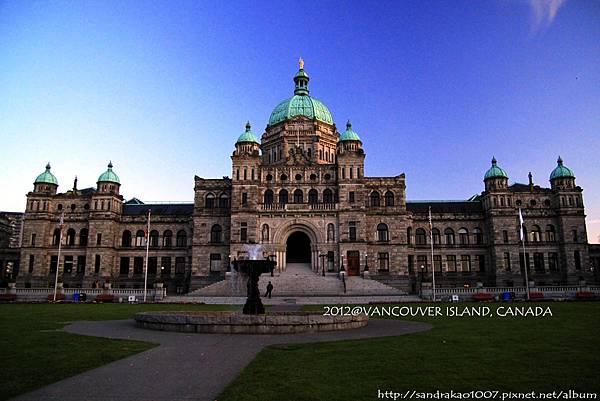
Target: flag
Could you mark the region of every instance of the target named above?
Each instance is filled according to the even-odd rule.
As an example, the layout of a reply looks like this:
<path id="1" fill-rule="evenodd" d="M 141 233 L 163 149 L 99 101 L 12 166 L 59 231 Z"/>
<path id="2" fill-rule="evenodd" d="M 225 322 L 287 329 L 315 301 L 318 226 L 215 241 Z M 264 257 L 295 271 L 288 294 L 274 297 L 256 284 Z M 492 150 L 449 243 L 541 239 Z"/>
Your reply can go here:
<path id="1" fill-rule="evenodd" d="M 148 237 L 150 229 L 150 223 L 151 209 L 148 209 L 147 219 L 147 223 L 144 232 L 144 236 L 147 240 L 148 238 Z"/>
<path id="2" fill-rule="evenodd" d="M 59 223 L 59 227 L 58 227 L 61 232 L 62 232 L 64 225 L 64 211 L 63 211 L 60 216 Z"/>
<path id="3" fill-rule="evenodd" d="M 432 219 L 431 206 L 429 206 L 429 220 L 430 230 L 432 233 Z"/>
<path id="4" fill-rule="evenodd" d="M 519 208 L 519 212 L 520 230 L 520 240 L 523 241 L 524 241 L 524 231 L 523 229 L 524 221 L 521 208 Z"/>

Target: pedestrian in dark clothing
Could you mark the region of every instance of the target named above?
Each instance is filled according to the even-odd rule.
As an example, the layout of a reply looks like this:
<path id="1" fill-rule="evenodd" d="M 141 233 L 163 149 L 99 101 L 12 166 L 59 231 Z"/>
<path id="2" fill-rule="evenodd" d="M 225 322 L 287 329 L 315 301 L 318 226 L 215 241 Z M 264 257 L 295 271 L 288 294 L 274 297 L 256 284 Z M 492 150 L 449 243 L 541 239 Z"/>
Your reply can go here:
<path id="1" fill-rule="evenodd" d="M 272 284 L 270 280 L 266 288 L 266 292 L 265 297 L 271 298 L 271 294 L 273 289 L 273 285 Z"/>

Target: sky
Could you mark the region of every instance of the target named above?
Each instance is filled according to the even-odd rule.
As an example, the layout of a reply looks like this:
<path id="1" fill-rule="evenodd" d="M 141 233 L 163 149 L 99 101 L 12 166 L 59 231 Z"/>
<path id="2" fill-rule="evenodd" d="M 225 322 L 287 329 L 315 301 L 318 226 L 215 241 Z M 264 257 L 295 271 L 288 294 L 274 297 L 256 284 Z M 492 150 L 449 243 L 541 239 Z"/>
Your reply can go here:
<path id="1" fill-rule="evenodd" d="M 600 33 L 600 1 L 588 0 L 310 1 L 0 1 L 0 211 L 22 211 L 35 178 L 49 161 L 63 191 L 70 190 L 77 174 L 79 188 L 92 187 L 111 159 L 125 198 L 136 197 L 145 201 L 193 201 L 194 175 L 217 178 L 231 174 L 231 152 L 248 119 L 257 135 L 263 133 L 274 106 L 292 94 L 300 56 L 311 78 L 310 93 L 328 106 L 340 131 L 350 118 L 366 150 L 365 175 L 388 176 L 406 173 L 407 199 L 465 199 L 484 190 L 482 179 L 493 155 L 508 173 L 511 182 L 525 182 L 531 170 L 535 184 L 549 186 L 548 178 L 560 154 L 584 190 L 589 242 L 600 242 Z"/>

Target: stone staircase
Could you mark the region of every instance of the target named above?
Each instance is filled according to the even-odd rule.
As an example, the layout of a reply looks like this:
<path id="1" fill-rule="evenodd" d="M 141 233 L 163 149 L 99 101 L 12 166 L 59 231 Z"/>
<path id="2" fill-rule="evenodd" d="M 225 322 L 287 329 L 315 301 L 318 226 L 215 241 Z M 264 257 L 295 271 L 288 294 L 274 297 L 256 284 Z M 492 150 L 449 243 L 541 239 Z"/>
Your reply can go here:
<path id="1" fill-rule="evenodd" d="M 286 270 L 280 273 L 274 272 L 273 278 L 266 274 L 261 275 L 259 286 L 261 295 L 265 295 L 267 282 L 271 281 L 274 288 L 272 294 L 277 297 L 305 297 L 342 296 L 363 296 L 406 295 L 403 291 L 397 289 L 374 280 L 364 279 L 360 277 L 346 277 L 346 293 L 344 293 L 343 284 L 336 274 L 323 276 L 312 271 L 309 264 L 297 263 L 288 263 Z M 245 282 L 241 276 L 238 280 L 224 280 L 189 293 L 190 297 L 224 297 L 246 296 L 246 287 Z"/>

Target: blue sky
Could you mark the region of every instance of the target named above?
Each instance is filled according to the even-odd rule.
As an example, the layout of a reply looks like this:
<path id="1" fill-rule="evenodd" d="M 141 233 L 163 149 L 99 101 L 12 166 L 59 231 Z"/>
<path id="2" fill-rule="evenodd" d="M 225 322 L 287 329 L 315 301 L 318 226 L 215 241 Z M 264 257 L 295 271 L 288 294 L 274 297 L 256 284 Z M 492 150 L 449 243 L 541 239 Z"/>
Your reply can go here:
<path id="1" fill-rule="evenodd" d="M 193 200 L 193 176 L 218 177 L 230 174 L 230 155 L 247 119 L 252 122 L 254 133 L 262 134 L 272 109 L 292 92 L 298 57 L 304 57 L 312 95 L 328 105 L 340 130 L 349 117 L 365 144 L 367 176 L 406 174 L 408 199 L 465 199 L 483 190 L 482 178 L 494 154 L 513 182 L 526 182 L 530 170 L 537 184 L 546 185 L 559 153 L 577 176 L 577 183 L 584 188 L 590 242 L 597 242 L 600 235 L 600 188 L 597 177 L 600 166 L 600 2 L 588 0 L 384 1 L 335 2 L 331 1 L 232 1 L 228 2 L 188 1 L 14 1 L 0 1 L 0 189 L 0 210 L 22 211 L 33 181 L 49 160 L 63 190 L 70 189 L 77 174 L 80 188 L 93 186 L 110 159 L 121 178 L 123 196 L 145 200 L 180 201 Z"/>

